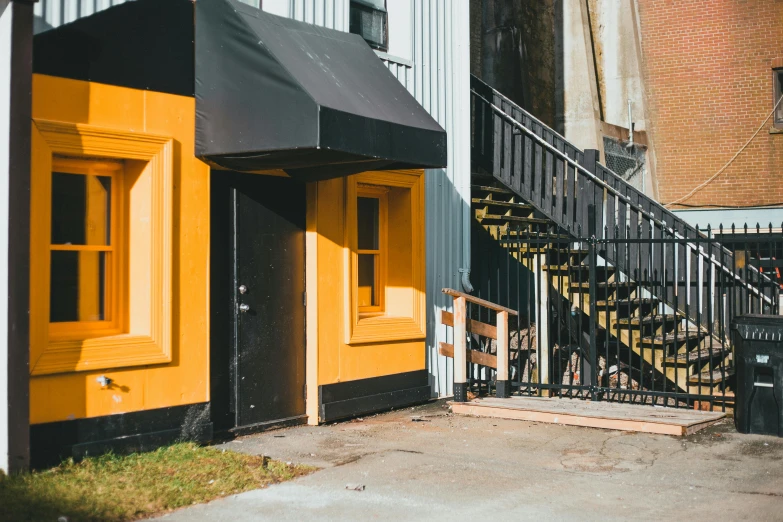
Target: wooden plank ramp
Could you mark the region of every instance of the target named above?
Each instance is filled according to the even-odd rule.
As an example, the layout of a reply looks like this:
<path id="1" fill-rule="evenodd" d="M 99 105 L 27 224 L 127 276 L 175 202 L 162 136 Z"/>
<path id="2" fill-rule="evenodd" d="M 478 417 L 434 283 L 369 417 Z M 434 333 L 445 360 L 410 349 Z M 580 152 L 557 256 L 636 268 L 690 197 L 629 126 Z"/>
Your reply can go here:
<path id="1" fill-rule="evenodd" d="M 725 417 L 725 413 L 661 407 L 604 402 L 594 402 L 585 400 L 536 397 L 513 397 L 501 399 L 489 397 L 466 402 L 450 402 L 453 413 L 481 417 L 491 417 L 587 427 L 680 436 L 689 435 L 707 427 Z"/>

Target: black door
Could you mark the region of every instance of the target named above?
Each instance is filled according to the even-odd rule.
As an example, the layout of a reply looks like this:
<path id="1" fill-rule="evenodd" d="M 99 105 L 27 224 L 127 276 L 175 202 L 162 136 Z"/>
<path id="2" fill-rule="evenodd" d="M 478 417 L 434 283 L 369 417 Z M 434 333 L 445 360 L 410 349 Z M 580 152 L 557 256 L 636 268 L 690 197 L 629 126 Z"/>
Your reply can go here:
<path id="1" fill-rule="evenodd" d="M 275 422 L 305 416 L 305 340 L 304 278 L 305 270 L 305 186 L 288 178 L 212 171 L 211 244 L 211 366 L 212 414 L 216 429 L 228 429 Z"/>

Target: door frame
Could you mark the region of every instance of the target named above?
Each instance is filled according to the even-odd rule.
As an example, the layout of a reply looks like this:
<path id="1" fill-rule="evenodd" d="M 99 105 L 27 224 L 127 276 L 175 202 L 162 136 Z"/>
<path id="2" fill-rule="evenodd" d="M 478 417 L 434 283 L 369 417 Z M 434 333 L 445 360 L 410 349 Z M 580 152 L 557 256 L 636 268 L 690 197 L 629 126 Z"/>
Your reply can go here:
<path id="1" fill-rule="evenodd" d="M 311 401 L 310 342 L 310 316 L 311 298 L 307 290 L 307 283 L 310 277 L 308 248 L 310 244 L 308 232 L 310 197 L 310 183 L 305 189 L 305 210 L 303 234 L 304 270 L 302 275 L 305 292 L 302 354 L 304 358 L 304 413 L 296 416 L 243 425 L 239 425 L 239 389 L 237 378 L 239 369 L 232 372 L 226 363 L 237 360 L 239 345 L 239 305 L 237 251 L 238 246 L 237 223 L 237 180 L 247 176 L 263 176 L 263 174 L 243 173 L 212 169 L 210 175 L 210 372 L 210 389 L 211 415 L 216 432 L 237 436 L 306 423 L 310 418 Z M 225 382 L 219 382 L 227 378 L 228 405 L 224 400 Z M 230 234 L 219 234 L 224 229 L 227 224 Z M 224 248 L 227 237 L 230 248 Z M 220 200 L 221 196 L 228 196 L 228 200 Z M 220 411 L 221 407 L 227 406 L 228 410 Z M 227 268 L 231 277 L 225 277 Z M 317 397 L 315 407 L 317 413 Z"/>

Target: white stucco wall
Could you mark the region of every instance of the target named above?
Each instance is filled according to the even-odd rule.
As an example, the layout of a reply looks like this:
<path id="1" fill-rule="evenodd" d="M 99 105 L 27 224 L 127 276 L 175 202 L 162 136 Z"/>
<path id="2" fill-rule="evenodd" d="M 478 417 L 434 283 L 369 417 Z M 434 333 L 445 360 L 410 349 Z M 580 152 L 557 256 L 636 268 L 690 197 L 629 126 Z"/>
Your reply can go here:
<path id="1" fill-rule="evenodd" d="M 631 0 L 611 0 L 597 3 L 598 11 L 594 27 L 602 52 L 598 59 L 598 66 L 604 86 L 605 95 L 603 101 L 605 122 L 627 128 L 628 124 L 627 99 L 632 101 L 632 118 L 635 124 L 635 130 L 642 131 L 645 127 L 644 119 L 645 109 L 642 87 L 641 67 L 638 60 L 637 43 L 634 20 L 635 15 Z"/>
<path id="2" fill-rule="evenodd" d="M 558 112 L 562 113 L 563 133 L 564 137 L 580 149 L 597 149 L 603 151 L 602 136 L 600 122 L 599 91 L 595 71 L 585 2 L 577 0 L 565 0 L 560 4 L 562 9 L 562 56 L 561 73 L 563 77 L 562 86 L 562 96 L 558 96 L 562 101 L 563 106 Z"/>

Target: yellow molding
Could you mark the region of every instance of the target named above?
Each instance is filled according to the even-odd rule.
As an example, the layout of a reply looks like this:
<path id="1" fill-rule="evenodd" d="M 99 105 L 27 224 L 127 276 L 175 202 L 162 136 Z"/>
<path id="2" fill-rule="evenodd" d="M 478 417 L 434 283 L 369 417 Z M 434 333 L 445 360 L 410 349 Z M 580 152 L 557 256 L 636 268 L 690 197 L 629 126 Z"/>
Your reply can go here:
<path id="1" fill-rule="evenodd" d="M 52 158 L 52 171 L 95 176 L 108 176 L 112 178 L 111 201 L 112 214 L 110 236 L 112 245 L 78 245 L 50 244 L 49 251 L 104 252 L 110 256 L 107 265 L 107 287 L 105 307 L 105 319 L 100 321 L 83 321 L 50 323 L 49 330 L 50 341 L 73 340 L 91 337 L 114 335 L 122 333 L 123 327 L 122 307 L 124 288 L 121 279 L 125 271 L 123 257 L 124 232 L 120 222 L 124 213 L 123 197 L 124 183 L 124 167 L 122 162 L 103 160 L 79 159 L 57 156 Z M 47 191 L 46 200 L 51 202 L 50 179 L 41 181 L 42 188 L 46 185 Z M 93 279 L 87 288 L 96 284 Z M 85 282 L 79 277 L 80 286 Z M 79 306 L 84 303 L 80 298 Z M 97 287 L 92 290 L 97 293 Z"/>
<path id="2" fill-rule="evenodd" d="M 424 216 L 424 171 L 406 170 L 402 171 L 379 171 L 367 172 L 348 177 L 345 184 L 346 198 L 345 210 L 344 261 L 344 342 L 349 345 L 390 341 L 419 340 L 426 338 L 425 249 L 423 236 Z M 359 311 L 357 295 L 357 229 L 356 202 L 357 194 L 366 190 L 367 185 L 404 188 L 410 189 L 411 301 L 403 306 L 407 311 L 402 315 L 384 315 L 362 316 Z M 387 233 L 396 225 L 388 220 Z"/>
<path id="3" fill-rule="evenodd" d="M 308 417 L 308 424 L 317 425 L 319 408 L 318 397 L 318 376 L 319 350 L 318 335 L 319 331 L 318 310 L 318 234 L 317 223 L 318 201 L 318 182 L 311 182 L 306 185 L 306 246 L 305 250 L 306 262 L 305 286 L 306 294 L 306 411 Z"/>
<path id="4" fill-rule="evenodd" d="M 31 259 L 30 282 L 31 375 L 39 375 L 165 363 L 172 361 L 172 272 L 173 180 L 173 141 L 172 137 L 79 124 L 33 119 L 31 177 Z M 53 155 L 144 161 L 141 173 L 149 177 L 151 190 L 150 215 L 149 259 L 144 260 L 150 283 L 149 302 L 120 305 L 131 308 L 121 311 L 123 315 L 148 314 L 149 319 L 143 328 L 130 326 L 127 333 L 87 339 L 51 341 L 49 337 L 49 261 L 48 251 L 50 232 L 50 181 Z M 129 257 L 133 256 L 133 245 L 129 245 Z"/>
<path id="5" fill-rule="evenodd" d="M 377 304 L 366 305 L 362 306 L 357 303 L 359 314 L 383 314 L 386 296 L 385 288 L 387 283 L 386 279 L 388 254 L 387 236 L 388 218 L 388 188 L 358 183 L 356 194 L 357 198 L 362 197 L 374 198 L 378 200 L 378 222 L 379 226 L 378 235 L 378 248 L 370 253 L 379 257 L 374 270 L 376 299 Z M 358 249 L 358 223 L 349 229 L 351 244 L 356 245 L 355 254 L 363 254 L 369 252 Z M 353 286 L 358 291 L 358 256 L 355 256 L 356 263 L 352 272 Z"/>

